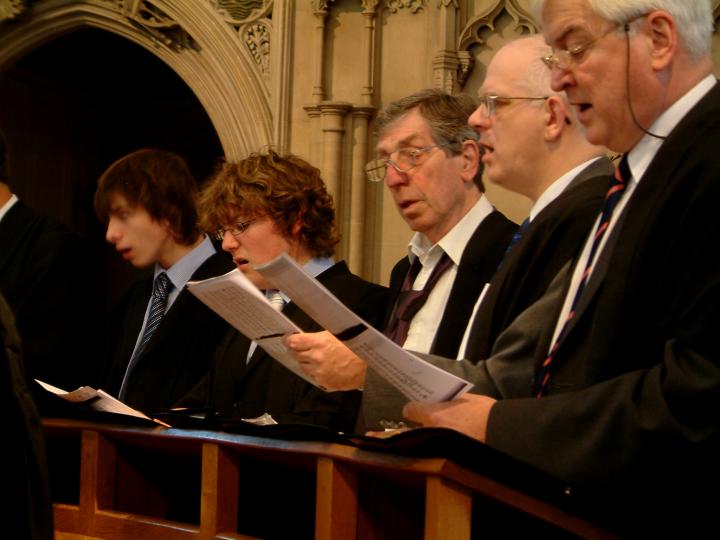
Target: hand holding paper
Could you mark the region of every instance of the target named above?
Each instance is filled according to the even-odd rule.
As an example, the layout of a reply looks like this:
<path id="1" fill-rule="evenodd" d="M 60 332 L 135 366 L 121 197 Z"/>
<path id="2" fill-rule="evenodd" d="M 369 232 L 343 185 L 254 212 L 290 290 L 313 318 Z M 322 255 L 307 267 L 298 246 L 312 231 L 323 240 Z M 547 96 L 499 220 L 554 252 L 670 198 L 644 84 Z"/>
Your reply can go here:
<path id="1" fill-rule="evenodd" d="M 363 321 L 345 306 L 322 285 L 303 271 L 293 259 L 284 254 L 273 260 L 255 268 L 265 279 L 287 295 L 312 318 L 345 344 L 349 349 L 386 379 L 412 401 L 433 402 L 449 400 L 464 394 L 472 384 L 433 365 L 411 354 Z M 347 365 L 357 366 L 349 360 Z"/>

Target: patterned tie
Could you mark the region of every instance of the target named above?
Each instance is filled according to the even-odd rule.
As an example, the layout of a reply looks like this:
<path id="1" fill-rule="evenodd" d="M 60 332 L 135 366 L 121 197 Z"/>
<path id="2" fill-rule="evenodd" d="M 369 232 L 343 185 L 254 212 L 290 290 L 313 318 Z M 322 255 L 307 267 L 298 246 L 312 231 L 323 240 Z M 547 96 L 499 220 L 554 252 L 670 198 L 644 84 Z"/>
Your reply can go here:
<path id="1" fill-rule="evenodd" d="M 266 296 L 269 301 L 274 308 L 278 311 L 282 311 L 285 305 L 285 301 L 282 295 L 277 289 L 266 290 Z"/>
<path id="2" fill-rule="evenodd" d="M 411 321 L 427 300 L 434 286 L 446 270 L 454 264 L 447 254 L 443 253 L 422 290 L 413 290 L 412 286 L 420 271 L 422 265 L 418 258 L 415 259 L 406 276 L 385 333 L 389 338 L 402 347 L 406 339 Z"/>
<path id="3" fill-rule="evenodd" d="M 264 292 L 266 297 L 274 309 L 282 313 L 285 305 L 285 300 L 280 292 L 276 289 L 268 289 Z M 246 357 L 246 362 L 250 362 L 251 358 L 255 352 L 257 348 L 257 343 L 251 340 Z"/>
<path id="4" fill-rule="evenodd" d="M 150 308 L 146 325 L 141 340 L 136 349 L 128 365 L 119 393 L 119 399 L 124 400 L 126 396 L 129 377 L 137 362 L 161 321 L 165 313 L 167 302 L 168 294 L 173 286 L 172 283 L 165 272 L 161 272 L 154 280 Z"/>
<path id="5" fill-rule="evenodd" d="M 548 384 L 550 377 L 552 364 L 560 343 L 565 336 L 569 322 L 575 315 L 575 310 L 587 283 L 593 267 L 599 246 L 609 226 L 614 209 L 624 193 L 631 175 L 627 161 L 627 156 L 623 155 L 614 175 L 611 185 L 606 195 L 599 222 L 593 240 L 588 259 L 566 319 L 552 347 L 548 356 L 541 365 L 536 378 L 535 387 L 535 397 L 547 396 Z"/>

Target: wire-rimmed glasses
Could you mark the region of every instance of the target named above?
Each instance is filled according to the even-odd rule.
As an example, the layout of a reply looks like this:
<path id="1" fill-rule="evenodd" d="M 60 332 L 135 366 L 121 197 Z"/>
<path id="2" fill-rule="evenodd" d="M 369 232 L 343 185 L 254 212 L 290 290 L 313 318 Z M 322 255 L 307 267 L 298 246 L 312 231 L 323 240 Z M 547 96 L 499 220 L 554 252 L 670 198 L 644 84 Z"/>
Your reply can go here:
<path id="1" fill-rule="evenodd" d="M 250 225 L 257 221 L 257 218 L 252 218 L 247 220 L 238 222 L 231 226 L 230 227 L 218 229 L 215 234 L 215 238 L 220 241 L 222 241 L 226 232 L 229 232 L 234 238 L 238 238 L 240 236 L 248 229 Z"/>
<path id="2" fill-rule="evenodd" d="M 485 116 L 488 117 L 496 115 L 497 105 L 500 104 L 516 100 L 546 100 L 551 96 L 501 96 L 490 94 L 486 94 L 479 97 L 479 102 L 485 109 Z"/>
<path id="3" fill-rule="evenodd" d="M 368 178 L 372 182 L 380 182 L 384 181 L 389 164 L 398 172 L 404 173 L 422 164 L 425 155 L 432 150 L 438 148 L 443 148 L 449 146 L 454 143 L 444 143 L 446 144 L 432 145 L 421 147 L 414 147 L 410 146 L 401 148 L 393 152 L 386 158 L 378 158 L 368 163 L 365 168 Z"/>

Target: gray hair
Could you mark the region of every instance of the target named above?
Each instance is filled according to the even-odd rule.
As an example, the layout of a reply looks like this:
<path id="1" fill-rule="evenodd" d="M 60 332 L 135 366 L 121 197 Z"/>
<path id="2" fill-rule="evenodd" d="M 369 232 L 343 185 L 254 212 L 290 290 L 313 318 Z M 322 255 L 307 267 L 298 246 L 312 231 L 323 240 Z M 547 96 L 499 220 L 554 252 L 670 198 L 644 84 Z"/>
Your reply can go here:
<path id="1" fill-rule="evenodd" d="M 662 10 L 670 13 L 675 21 L 678 33 L 691 58 L 696 60 L 709 55 L 711 51 L 713 26 L 712 6 L 710 0 L 587 0 L 593 12 L 605 19 L 616 23 L 621 24 L 655 10 Z M 531 10 L 539 22 L 547 0 L 533 0 Z"/>
<path id="2" fill-rule="evenodd" d="M 476 99 L 466 94 L 452 95 L 435 88 L 422 90 L 394 101 L 385 106 L 376 117 L 374 130 L 375 136 L 379 138 L 398 120 L 413 110 L 417 109 L 424 119 L 428 122 L 432 138 L 435 143 L 443 146 L 455 156 L 462 151 L 462 142 L 470 140 L 477 144 L 480 136 L 468 125 L 468 119 L 477 107 Z M 481 191 L 485 191 L 481 178 L 483 167 L 479 162 L 478 171 L 474 181 Z"/>

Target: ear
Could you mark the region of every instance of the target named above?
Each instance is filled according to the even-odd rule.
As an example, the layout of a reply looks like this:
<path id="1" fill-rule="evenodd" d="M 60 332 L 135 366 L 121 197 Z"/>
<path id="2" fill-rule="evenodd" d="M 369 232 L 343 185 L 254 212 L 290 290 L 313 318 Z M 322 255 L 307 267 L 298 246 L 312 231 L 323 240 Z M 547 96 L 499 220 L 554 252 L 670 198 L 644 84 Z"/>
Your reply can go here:
<path id="1" fill-rule="evenodd" d="M 298 239 L 303 226 L 303 216 L 304 212 L 302 210 L 298 217 L 291 227 L 291 234 L 293 239 Z"/>
<path id="2" fill-rule="evenodd" d="M 546 101 L 544 105 L 545 114 L 544 119 L 545 124 L 543 132 L 544 140 L 548 142 L 555 142 L 560 138 L 564 129 L 573 122 L 566 107 L 568 106 L 564 102 L 560 96 L 550 96 Z"/>
<path id="3" fill-rule="evenodd" d="M 646 18 L 645 26 L 643 31 L 648 33 L 650 40 L 651 47 L 650 54 L 650 65 L 656 71 L 661 71 L 666 69 L 672 62 L 678 51 L 679 42 L 678 38 L 677 29 L 674 20 L 670 14 L 664 11 L 652 11 Z"/>
<path id="4" fill-rule="evenodd" d="M 477 142 L 470 140 L 466 140 L 461 144 L 463 144 L 460 156 L 462 161 L 461 177 L 464 182 L 473 182 L 480 165 L 480 152 Z"/>

